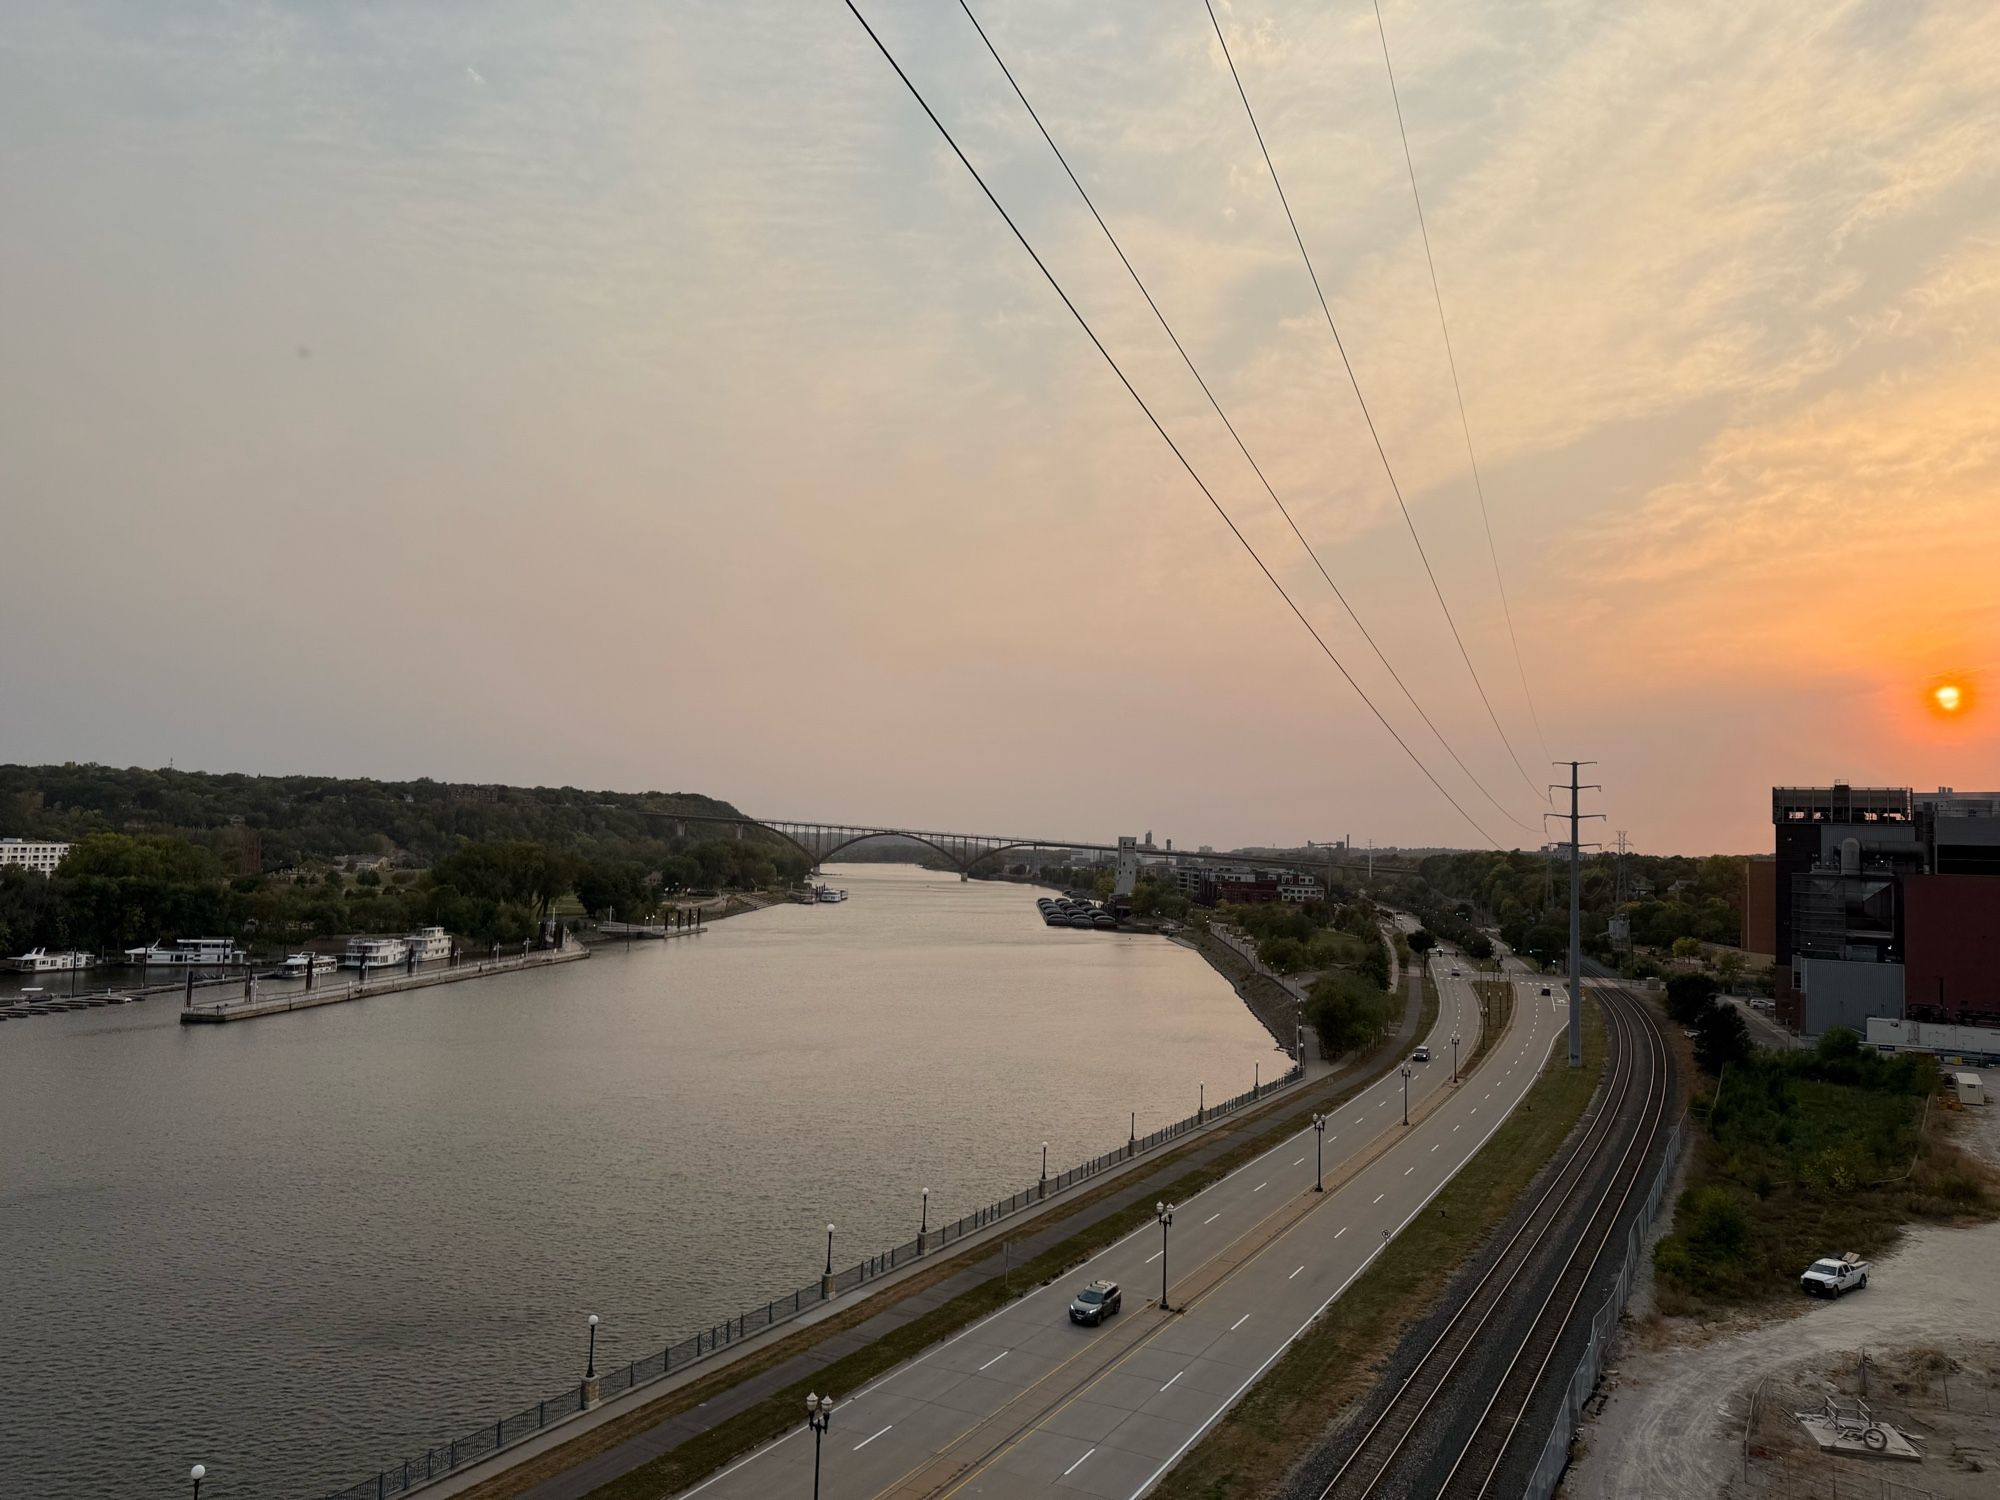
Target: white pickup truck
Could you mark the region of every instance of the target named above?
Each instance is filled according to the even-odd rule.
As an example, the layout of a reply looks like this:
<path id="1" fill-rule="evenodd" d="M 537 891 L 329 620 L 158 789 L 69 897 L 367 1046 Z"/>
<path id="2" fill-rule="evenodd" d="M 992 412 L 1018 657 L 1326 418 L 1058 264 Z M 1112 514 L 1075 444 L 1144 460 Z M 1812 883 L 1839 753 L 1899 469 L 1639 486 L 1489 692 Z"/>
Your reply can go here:
<path id="1" fill-rule="evenodd" d="M 1850 1252 L 1837 1259 L 1825 1257 L 1813 1263 L 1801 1276 L 1802 1289 L 1809 1295 L 1837 1298 L 1849 1290 L 1866 1287 L 1871 1264 Z"/>

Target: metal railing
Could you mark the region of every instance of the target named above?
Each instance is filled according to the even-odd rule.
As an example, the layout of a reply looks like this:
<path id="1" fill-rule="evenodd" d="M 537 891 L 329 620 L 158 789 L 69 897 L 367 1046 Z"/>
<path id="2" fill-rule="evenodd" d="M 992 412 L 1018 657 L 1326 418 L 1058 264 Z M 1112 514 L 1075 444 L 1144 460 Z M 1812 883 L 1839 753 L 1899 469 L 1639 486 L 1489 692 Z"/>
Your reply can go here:
<path id="1" fill-rule="evenodd" d="M 849 1292 L 1083 1183 L 1113 1167 L 1154 1150 L 1218 1118 L 1232 1114 L 1299 1080 L 1300 1070 L 1296 1065 L 1278 1078 L 1119 1146 L 931 1231 L 745 1311 L 623 1366 L 611 1366 L 597 1379 L 599 1401 L 687 1367 L 823 1304 L 830 1297 Z M 480 1425 L 415 1457 L 380 1469 L 368 1479 L 326 1494 L 326 1500 L 379 1500 L 411 1491 L 589 1408 L 588 1383 L 580 1380 L 552 1397 Z"/>
<path id="2" fill-rule="evenodd" d="M 1687 1136 L 1687 1117 L 1685 1112 L 1675 1126 L 1641 1212 L 1630 1228 L 1626 1253 L 1611 1293 L 1593 1317 L 1588 1344 L 1564 1389 L 1562 1402 L 1541 1455 L 1523 1492 L 1524 1500 L 1546 1500 L 1553 1493 L 1569 1461 L 1571 1445 L 1583 1411 L 1600 1378 L 1618 1322 L 1643 1255 L 1646 1238 L 1656 1220 Z"/>

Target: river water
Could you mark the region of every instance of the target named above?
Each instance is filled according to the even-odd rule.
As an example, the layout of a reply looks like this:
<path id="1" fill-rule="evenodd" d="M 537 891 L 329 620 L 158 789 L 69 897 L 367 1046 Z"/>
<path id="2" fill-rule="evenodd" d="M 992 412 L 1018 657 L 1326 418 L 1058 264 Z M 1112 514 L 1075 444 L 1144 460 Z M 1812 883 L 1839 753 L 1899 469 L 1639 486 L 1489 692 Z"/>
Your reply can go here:
<path id="1" fill-rule="evenodd" d="M 0 1044 L 0 1495 L 75 1500 L 177 1493 L 192 1462 L 205 1463 L 204 1500 L 318 1496 L 550 1393 L 582 1373 L 586 1313 L 599 1313 L 599 1365 L 619 1364 L 817 1277 L 833 1220 L 838 1266 L 914 1236 L 925 1185 L 936 1225 L 1035 1180 L 1045 1139 L 1052 1171 L 1123 1142 L 1135 1109 L 1140 1132 L 1193 1111 L 1200 1081 L 1218 1098 L 1285 1064 L 1259 1025 L 1199 957 L 1159 939 L 1044 928 L 1027 889 L 880 865 L 830 869 L 852 899 L 839 905 L 787 906 L 720 922 L 698 937 L 600 950 L 588 962 L 213 1028 L 178 1026 L 176 999 L 5 1022 Z"/>

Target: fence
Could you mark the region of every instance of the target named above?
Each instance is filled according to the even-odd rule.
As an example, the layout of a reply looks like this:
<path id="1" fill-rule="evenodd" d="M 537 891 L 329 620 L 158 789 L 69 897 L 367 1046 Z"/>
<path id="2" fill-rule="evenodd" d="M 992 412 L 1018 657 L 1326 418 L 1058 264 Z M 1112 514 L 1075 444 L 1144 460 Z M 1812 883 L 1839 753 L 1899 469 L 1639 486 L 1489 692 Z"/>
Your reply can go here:
<path id="1" fill-rule="evenodd" d="M 1688 1133 L 1685 1113 L 1676 1125 L 1641 1212 L 1629 1231 L 1627 1250 L 1611 1294 L 1593 1317 L 1587 1347 L 1565 1388 L 1559 1410 L 1545 1446 L 1524 1491 L 1524 1500 L 1548 1500 L 1568 1464 L 1571 1444 L 1583 1410 L 1601 1375 L 1613 1336 L 1643 1254 L 1646 1236 L 1655 1222 Z"/>
<path id="2" fill-rule="evenodd" d="M 826 1301 L 829 1281 L 834 1296 L 853 1290 L 1067 1190 L 1119 1164 L 1145 1154 L 1217 1118 L 1228 1116 L 1298 1080 L 1301 1071 L 1296 1065 L 1280 1077 L 1115 1148 L 918 1237 L 737 1315 L 643 1358 L 607 1369 L 598 1379 L 600 1400 L 689 1366 L 758 1333 L 799 1316 Z M 585 1382 L 579 1381 L 556 1395 L 475 1428 L 416 1457 L 382 1469 L 366 1480 L 327 1494 L 326 1500 L 379 1500 L 406 1493 L 589 1408 Z"/>

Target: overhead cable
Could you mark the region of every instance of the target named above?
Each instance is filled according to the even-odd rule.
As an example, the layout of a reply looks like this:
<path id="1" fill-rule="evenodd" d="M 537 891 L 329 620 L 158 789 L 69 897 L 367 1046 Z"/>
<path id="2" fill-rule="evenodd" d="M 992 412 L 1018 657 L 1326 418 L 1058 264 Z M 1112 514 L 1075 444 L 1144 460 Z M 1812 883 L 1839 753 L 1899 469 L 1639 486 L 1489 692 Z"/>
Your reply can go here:
<path id="1" fill-rule="evenodd" d="M 1140 394 L 945 125 L 853 0 L 842 0 L 898 78 L 1004 222 L 1135 403 L 1245 551 L 1322 651 L 1412 762 L 1461 817 L 1490 845 L 1501 847 L 1416 754 L 1339 659 L 1218 500 Z"/>
<path id="2" fill-rule="evenodd" d="M 1376 16 L 1386 70 L 1428 268 L 1470 468 L 1502 608 L 1527 708 L 1545 757 L 1549 754 L 1534 698 L 1530 688 L 1499 561 L 1488 508 L 1483 491 L 1483 480 L 1476 456 L 1428 232 L 1379 0 L 1371 0 Z"/>
<path id="3" fill-rule="evenodd" d="M 1546 802 L 1548 793 L 1536 786 L 1517 755 L 1493 707 L 1446 600 L 1407 505 L 1351 363 L 1281 181 L 1210 0 L 1203 0 L 1226 62 L 1277 193 L 1380 460 L 1435 595 L 1487 714 L 1523 781 Z"/>

